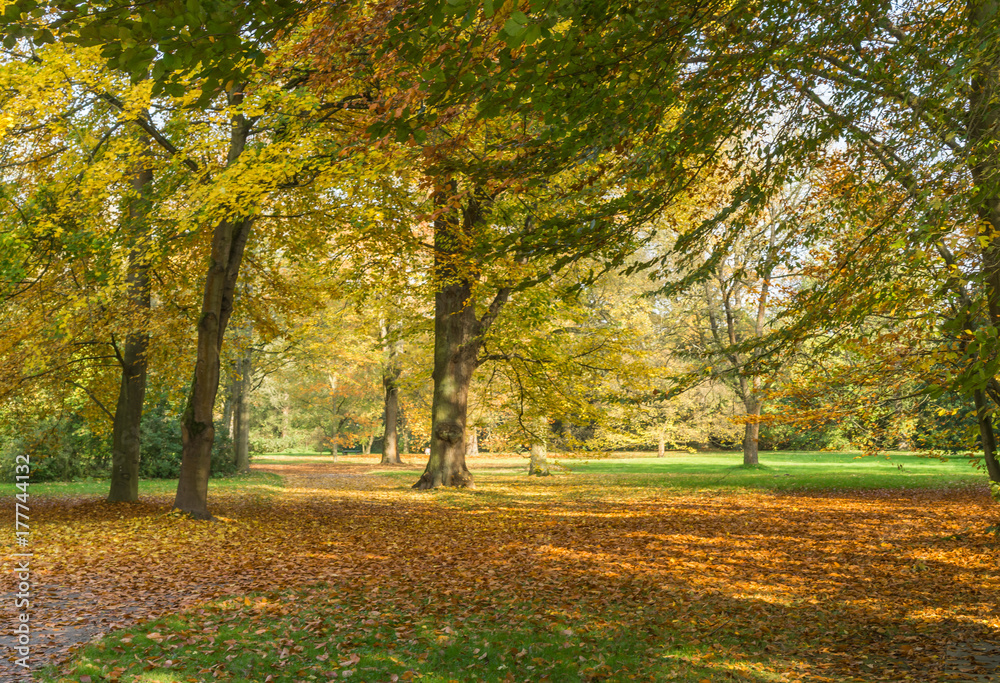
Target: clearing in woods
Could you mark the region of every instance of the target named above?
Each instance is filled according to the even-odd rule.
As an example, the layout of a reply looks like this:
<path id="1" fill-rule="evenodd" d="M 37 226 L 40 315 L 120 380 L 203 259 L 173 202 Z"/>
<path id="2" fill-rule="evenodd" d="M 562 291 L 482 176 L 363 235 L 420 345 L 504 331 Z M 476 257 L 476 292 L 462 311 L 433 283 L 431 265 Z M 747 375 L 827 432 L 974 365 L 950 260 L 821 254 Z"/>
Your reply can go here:
<path id="1" fill-rule="evenodd" d="M 965 465 L 901 457 L 888 463 L 827 454 L 777 455 L 760 471 L 732 467 L 734 455 L 701 455 L 566 462 L 572 471 L 545 478 L 527 478 L 523 458 L 479 457 L 472 462 L 478 489 L 419 492 L 409 488 L 422 469 L 418 456 L 410 466 L 382 467 L 353 458 L 270 456 L 258 460 L 253 476 L 214 483 L 210 498 L 218 523 L 197 522 L 170 513 L 171 494 L 154 484 L 137 504 L 108 505 L 84 485 L 39 485 L 33 490 L 32 538 L 35 586 L 33 663 L 61 662 L 35 674 L 37 681 L 357 681 L 757 681 L 988 680 L 998 672 L 1000 581 L 996 538 L 985 531 L 995 515 L 983 478 Z"/>

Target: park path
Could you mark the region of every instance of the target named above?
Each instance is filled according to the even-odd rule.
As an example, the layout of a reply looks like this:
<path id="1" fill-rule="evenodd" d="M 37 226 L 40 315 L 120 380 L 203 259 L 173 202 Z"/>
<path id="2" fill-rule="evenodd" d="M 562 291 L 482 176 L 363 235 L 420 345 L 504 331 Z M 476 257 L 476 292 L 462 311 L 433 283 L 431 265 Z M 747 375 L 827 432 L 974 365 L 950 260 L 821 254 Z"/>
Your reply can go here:
<path id="1" fill-rule="evenodd" d="M 169 514 L 170 496 L 145 496 L 137 504 L 112 506 L 91 496 L 37 501 L 32 510 L 35 592 L 33 665 L 63 660 L 72 647 L 106 632 L 226 596 L 326 583 L 347 590 L 373 590 L 390 578 L 413 592 L 460 600 L 542 600 L 549 604 L 633 604 L 653 612 L 689 609 L 720 616 L 710 623 L 690 622 L 691 638 L 710 637 L 721 629 L 756 629 L 766 650 L 797 662 L 794 681 L 890 680 L 997 680 L 1000 628 L 996 607 L 1000 588 L 996 541 L 969 530 L 991 513 L 983 491 L 874 492 L 823 496 L 720 492 L 677 493 L 661 489 L 600 488 L 571 476 L 538 480 L 512 476 L 495 485 L 481 478 L 479 493 L 410 491 L 406 477 L 384 476 L 384 467 L 287 461 L 254 467 L 286 478 L 284 490 L 264 486 L 214 492 L 212 508 L 221 521 L 209 525 Z M 807 634 L 815 643 L 814 652 L 786 651 L 789 634 Z M 831 620 L 844 625 L 844 634 L 817 626 Z M 3 681 L 20 680 L 7 671 Z"/>

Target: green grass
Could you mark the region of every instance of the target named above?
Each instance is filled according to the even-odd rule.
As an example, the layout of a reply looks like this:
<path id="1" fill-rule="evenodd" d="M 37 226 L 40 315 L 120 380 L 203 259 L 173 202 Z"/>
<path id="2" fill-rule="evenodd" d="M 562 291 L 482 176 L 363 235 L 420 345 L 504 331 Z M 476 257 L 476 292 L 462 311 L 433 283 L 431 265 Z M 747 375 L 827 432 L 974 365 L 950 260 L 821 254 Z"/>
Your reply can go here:
<path id="1" fill-rule="evenodd" d="M 111 481 L 104 479 L 91 479 L 71 482 L 31 482 L 29 492 L 32 497 L 60 497 L 107 496 Z M 251 474 L 212 478 L 209 483 L 209 490 L 258 489 L 282 486 L 282 478 L 278 475 L 261 472 L 251 472 Z M 174 493 L 177 488 L 177 479 L 139 480 L 139 495 L 162 495 Z M 17 492 L 12 484 L 4 487 L 4 493 L 11 496 Z"/>
<path id="2" fill-rule="evenodd" d="M 709 602 L 679 600 L 672 608 L 649 607 L 640 594 L 625 600 L 587 594 L 557 610 L 551 602 L 514 600 L 502 591 L 484 591 L 471 601 L 433 592 L 417 583 L 400 584 L 391 576 L 357 576 L 348 583 L 226 598 L 112 634 L 76 653 L 69 672 L 52 667 L 35 673 L 35 681 L 66 683 L 89 675 L 93 681 L 168 683 L 217 680 L 283 683 L 342 681 L 380 682 L 417 680 L 432 683 L 475 681 L 594 681 L 665 680 L 686 682 L 737 680 L 759 683 L 782 680 L 774 671 L 790 670 L 782 655 L 760 649 L 768 641 L 753 633 L 761 608 L 750 601 L 740 617 L 740 601 L 729 601 L 723 610 Z M 908 454 L 860 458 L 857 453 L 762 452 L 760 468 L 743 468 L 739 452 L 671 454 L 664 458 L 620 454 L 616 457 L 550 458 L 558 475 L 530 483 L 555 506 L 577 496 L 597 498 L 656 488 L 676 490 L 860 491 L 982 486 L 986 477 L 962 458 L 941 461 Z M 483 510 L 515 509 L 535 491 L 526 485 L 526 459 L 514 454 L 471 459 L 469 465 L 482 488 L 475 492 L 445 490 L 432 493 L 435 505 Z M 369 475 L 386 478 L 394 488 L 409 489 L 424 464 L 422 455 L 411 456 L 409 467 L 377 467 L 378 455 L 343 457 L 340 465 L 372 465 Z M 282 484 L 278 476 L 256 472 L 249 476 L 213 480 L 211 487 L 241 494 L 271 496 Z M 107 481 L 32 485 L 33 496 L 105 495 Z M 818 611 L 809 627 L 824 635 L 847 625 L 835 612 Z M 326 454 L 282 454 L 282 458 L 255 457 L 255 462 L 325 462 L 333 472 L 337 467 Z M 142 493 L 173 493 L 175 481 L 143 482 Z M 503 581 L 515 586 L 523 577 L 508 575 Z M 566 591 L 574 591 L 573 579 L 567 576 Z"/>
<path id="3" fill-rule="evenodd" d="M 36 673 L 36 682 L 75 681 L 88 674 L 92 679 L 168 683 L 187 681 L 263 681 L 268 674 L 274 683 L 345 680 L 368 682 L 419 680 L 428 683 L 467 681 L 510 681 L 669 680 L 693 683 L 741 668 L 745 676 L 756 668 L 747 661 L 698 655 L 699 648 L 674 643 L 688 640 L 665 620 L 614 609 L 562 611 L 550 609 L 540 602 L 469 605 L 384 588 L 378 595 L 377 609 L 356 586 L 345 590 L 321 586 L 309 590 L 223 599 L 193 610 L 113 633 L 77 654 L 70 678 L 60 678 L 55 666 Z M 753 671 L 748 681 L 776 680 L 763 671 Z M 738 644 L 725 637 L 715 644 L 718 652 Z"/>
<path id="4" fill-rule="evenodd" d="M 857 453 L 796 452 L 766 452 L 760 454 L 760 467 L 744 468 L 741 453 L 724 453 L 673 454 L 663 458 L 604 459 L 585 461 L 566 460 L 562 462 L 573 474 L 624 477 L 641 480 L 629 483 L 650 486 L 697 489 L 712 488 L 728 489 L 799 490 L 904 489 L 911 488 L 945 488 L 978 484 L 985 480 L 985 474 L 971 466 L 966 458 L 954 458 L 944 461 L 912 454 L 893 453 L 889 458 L 882 456 L 861 456 Z"/>
<path id="5" fill-rule="evenodd" d="M 970 465 L 967 458 L 952 458 L 944 461 L 911 454 L 893 453 L 888 459 L 884 456 L 861 456 L 857 453 L 777 452 L 760 454 L 760 466 L 752 468 L 743 467 L 741 453 L 701 453 L 686 455 L 669 455 L 664 458 L 644 458 L 561 461 L 573 474 L 624 477 L 638 480 L 630 483 L 636 485 L 676 488 L 762 489 L 767 491 L 940 488 L 962 487 L 985 482 L 985 474 Z"/>
<path id="6" fill-rule="evenodd" d="M 985 473 L 971 466 L 967 458 L 952 458 L 945 461 L 913 454 L 894 453 L 889 456 L 861 456 L 857 453 L 799 452 L 766 452 L 760 454 L 760 466 L 752 468 L 743 467 L 741 452 L 709 452 L 705 453 L 670 453 L 664 458 L 640 456 L 561 457 L 557 452 L 549 456 L 556 477 L 568 476 L 589 485 L 598 477 L 607 485 L 697 490 L 706 489 L 749 489 L 775 491 L 836 491 L 890 489 L 961 488 L 982 485 L 986 480 Z M 528 461 L 514 454 L 506 458 L 470 459 L 468 464 L 477 482 L 524 477 Z M 414 469 L 387 469 L 372 472 L 402 485 L 415 481 Z"/>

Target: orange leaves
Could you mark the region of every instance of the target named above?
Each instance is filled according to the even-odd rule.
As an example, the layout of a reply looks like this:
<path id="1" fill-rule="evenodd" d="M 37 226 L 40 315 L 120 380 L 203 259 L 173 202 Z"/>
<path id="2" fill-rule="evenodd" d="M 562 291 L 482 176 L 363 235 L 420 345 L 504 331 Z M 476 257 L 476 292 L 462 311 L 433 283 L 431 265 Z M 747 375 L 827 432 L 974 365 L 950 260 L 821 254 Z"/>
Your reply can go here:
<path id="1" fill-rule="evenodd" d="M 853 495 L 680 492 L 648 487 L 648 478 L 576 474 L 537 481 L 504 472 L 507 461 L 480 459 L 477 494 L 442 491 L 429 496 L 406 487 L 417 471 L 304 463 L 284 465 L 289 487 L 268 502 L 236 488 L 214 492 L 217 510 L 233 520 L 226 524 L 208 524 L 167 515 L 169 495 L 122 507 L 71 499 L 38 503 L 36 563 L 40 578 L 37 612 L 40 653 L 59 654 L 77 632 L 90 636 L 186 607 L 201 623 L 197 627 L 166 620 L 144 634 L 120 640 L 125 653 L 143 647 L 149 668 L 184 667 L 187 648 L 241 657 L 248 637 L 274 662 L 309 663 L 314 672 L 338 673 L 317 680 L 368 680 L 372 660 L 354 644 L 375 636 L 395 644 L 396 672 L 376 680 L 409 680 L 434 662 L 434 652 L 467 644 L 469 665 L 487 667 L 494 678 L 570 680 L 546 669 L 551 659 L 523 645 L 509 651 L 468 639 L 473 620 L 491 619 L 506 630 L 527 622 L 559 652 L 573 652 L 577 680 L 630 680 L 621 670 L 590 657 L 613 627 L 650 634 L 651 646 L 663 647 L 668 637 L 687 650 L 671 661 L 690 673 L 679 680 L 724 680 L 730 671 L 737 680 L 873 680 L 871 663 L 889 679 L 943 680 L 950 642 L 989 642 L 1000 627 L 995 611 L 1000 579 L 996 572 L 997 550 L 990 536 L 966 530 L 979 521 L 988 498 L 982 490 L 903 492 L 867 498 Z M 279 630 L 281 620 L 297 616 L 295 634 Z M 507 613 L 510 604 L 526 605 L 524 614 Z M 282 591 L 264 596 L 249 596 L 251 591 Z"/>

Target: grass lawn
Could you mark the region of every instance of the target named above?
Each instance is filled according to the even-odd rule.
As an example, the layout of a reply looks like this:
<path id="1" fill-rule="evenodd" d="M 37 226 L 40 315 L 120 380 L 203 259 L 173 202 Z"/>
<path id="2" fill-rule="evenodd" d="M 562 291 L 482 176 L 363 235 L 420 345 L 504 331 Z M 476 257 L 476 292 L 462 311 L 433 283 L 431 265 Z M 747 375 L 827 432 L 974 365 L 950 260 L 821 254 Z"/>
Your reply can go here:
<path id="1" fill-rule="evenodd" d="M 204 524 L 169 514 L 173 483 L 143 484 L 143 502 L 122 507 L 102 503 L 107 484 L 31 486 L 40 508 L 31 528 L 39 583 L 38 623 L 67 624 L 81 616 L 97 626 L 68 661 L 35 672 L 35 681 L 185 682 L 190 681 L 635 681 L 986 681 L 1000 674 L 1000 576 L 997 540 L 984 530 L 997 516 L 982 475 L 960 460 L 943 462 L 900 454 L 889 460 L 825 453 L 762 453 L 762 468 L 743 469 L 738 453 L 559 458 L 554 477 L 525 477 L 527 460 L 519 456 L 485 456 L 471 461 L 476 490 L 412 491 L 423 465 L 423 455 L 404 466 L 377 466 L 378 456 L 285 454 L 256 457 L 254 476 L 214 481 L 211 508 L 222 521 Z"/>
<path id="2" fill-rule="evenodd" d="M 68 482 L 39 482 L 30 484 L 30 496 L 48 499 L 57 499 L 62 497 L 107 496 L 110 484 L 109 480 L 95 479 Z M 279 475 L 257 471 L 249 474 L 214 478 L 210 480 L 209 487 L 210 492 L 214 491 L 234 489 L 251 492 L 265 492 L 271 487 L 281 487 L 283 481 Z M 162 496 L 175 493 L 177 488 L 177 480 L 167 479 L 140 480 L 140 496 Z M 4 493 L 11 496 L 16 493 L 11 486 Z"/>

